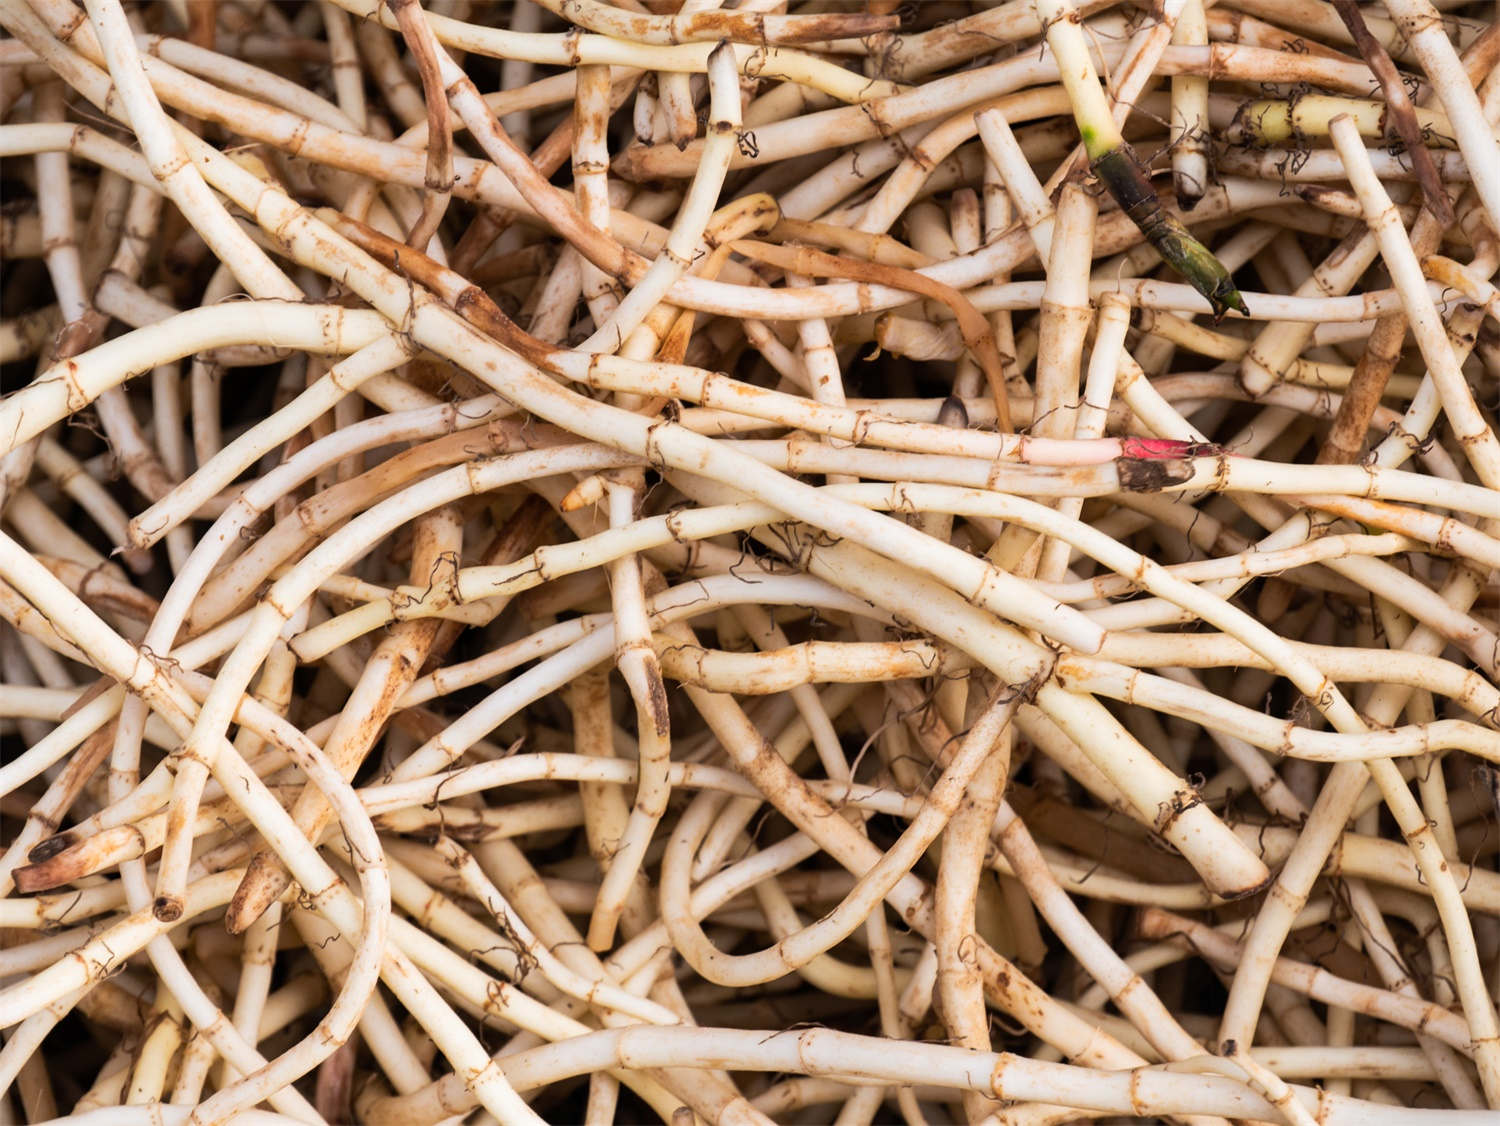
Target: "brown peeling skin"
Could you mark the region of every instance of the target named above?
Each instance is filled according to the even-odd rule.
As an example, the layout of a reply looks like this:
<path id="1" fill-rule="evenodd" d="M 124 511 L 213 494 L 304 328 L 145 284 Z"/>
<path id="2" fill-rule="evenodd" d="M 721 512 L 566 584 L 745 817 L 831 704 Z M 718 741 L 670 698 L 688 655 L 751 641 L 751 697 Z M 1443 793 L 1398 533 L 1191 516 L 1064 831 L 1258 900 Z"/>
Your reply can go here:
<path id="1" fill-rule="evenodd" d="M 789 247 L 744 240 L 734 243 L 735 251 L 748 257 L 803 276 L 840 278 L 901 289 L 941 302 L 953 311 L 967 347 L 984 372 L 996 406 L 999 431 L 1006 433 L 1013 432 L 1003 367 L 990 324 L 958 290 L 914 271 L 850 258 L 805 247 Z"/>
<path id="2" fill-rule="evenodd" d="M 651 717 L 654 732 L 660 739 L 667 740 L 670 730 L 670 716 L 667 692 L 658 662 L 653 652 L 644 661 L 648 694 L 648 711 Z"/>

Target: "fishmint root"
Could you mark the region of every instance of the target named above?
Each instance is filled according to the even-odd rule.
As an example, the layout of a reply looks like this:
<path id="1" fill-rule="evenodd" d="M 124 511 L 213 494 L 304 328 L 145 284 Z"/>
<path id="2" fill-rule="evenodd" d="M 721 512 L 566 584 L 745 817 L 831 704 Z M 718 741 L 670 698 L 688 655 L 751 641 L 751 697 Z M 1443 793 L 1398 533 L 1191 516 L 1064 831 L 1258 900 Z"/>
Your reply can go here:
<path id="1" fill-rule="evenodd" d="M 1042 1125 L 1094 1120 L 1307 1126 L 1492 1126 L 1500 1117 L 1500 435 L 1500 34 L 1491 0 L 977 0 L 0 0 L 0 1122 L 61 1126 Z"/>

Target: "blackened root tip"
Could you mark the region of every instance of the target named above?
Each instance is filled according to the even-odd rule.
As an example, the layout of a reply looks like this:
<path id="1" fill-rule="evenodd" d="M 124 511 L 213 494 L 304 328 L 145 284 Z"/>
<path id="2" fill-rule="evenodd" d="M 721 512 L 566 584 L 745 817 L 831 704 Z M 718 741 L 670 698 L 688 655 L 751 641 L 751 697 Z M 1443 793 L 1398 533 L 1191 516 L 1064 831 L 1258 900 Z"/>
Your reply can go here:
<path id="1" fill-rule="evenodd" d="M 35 864 L 41 863 L 58 855 L 70 848 L 74 841 L 71 833 L 64 832 L 41 841 L 30 850 L 27 857 L 29 862 Z"/>

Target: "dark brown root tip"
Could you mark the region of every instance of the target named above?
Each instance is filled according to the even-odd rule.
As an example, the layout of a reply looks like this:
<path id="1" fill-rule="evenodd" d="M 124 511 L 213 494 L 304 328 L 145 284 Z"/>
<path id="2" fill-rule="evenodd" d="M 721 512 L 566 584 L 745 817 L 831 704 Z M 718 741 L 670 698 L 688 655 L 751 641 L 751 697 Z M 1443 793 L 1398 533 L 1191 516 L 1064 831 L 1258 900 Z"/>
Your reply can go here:
<path id="1" fill-rule="evenodd" d="M 1115 461 L 1122 491 L 1131 492 L 1155 492 L 1192 480 L 1193 468 L 1189 462 L 1175 459 L 1147 460 L 1128 458 L 1120 458 Z"/>
<path id="2" fill-rule="evenodd" d="M 1259 894 L 1269 887 L 1273 878 L 1268 874 L 1266 878 L 1256 884 L 1244 888 L 1228 890 L 1217 890 L 1217 894 L 1226 900 L 1231 901 L 1245 899 Z"/>
<path id="3" fill-rule="evenodd" d="M 182 917 L 184 909 L 183 903 L 180 897 L 170 896 L 158 896 L 153 903 L 153 915 L 161 922 L 174 922 Z"/>
<path id="4" fill-rule="evenodd" d="M 229 905 L 225 918 L 225 930 L 232 935 L 242 935 L 269 907 L 290 884 L 283 871 L 278 870 L 274 854 L 259 851 L 252 859 Z"/>
<path id="5" fill-rule="evenodd" d="M 28 860 L 34 864 L 39 864 L 65 851 L 75 843 L 72 834 L 65 832 L 53 836 L 42 841 L 33 847 L 28 854 Z"/>
<path id="6" fill-rule="evenodd" d="M 667 693 L 663 679 L 653 653 L 652 659 L 648 665 L 647 685 L 648 689 L 648 706 L 655 733 L 659 739 L 667 740 L 670 736 L 670 716 Z"/>
<path id="7" fill-rule="evenodd" d="M 962 400 L 950 394 L 944 401 L 939 410 L 936 421 L 938 425 L 959 428 L 967 428 L 970 422 L 967 410 Z"/>

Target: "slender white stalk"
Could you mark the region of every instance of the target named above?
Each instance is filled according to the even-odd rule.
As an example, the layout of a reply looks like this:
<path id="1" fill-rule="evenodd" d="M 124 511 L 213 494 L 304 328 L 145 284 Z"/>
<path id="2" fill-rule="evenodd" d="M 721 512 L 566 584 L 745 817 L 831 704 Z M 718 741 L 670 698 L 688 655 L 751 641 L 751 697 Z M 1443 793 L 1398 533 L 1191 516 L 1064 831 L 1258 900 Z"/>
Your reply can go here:
<path id="1" fill-rule="evenodd" d="M 153 172 L 165 191 L 210 245 L 218 258 L 229 265 L 242 285 L 254 296 L 299 301 L 302 293 L 230 217 L 210 191 L 174 132 L 179 128 L 165 114 L 146 77 L 136 50 L 134 34 L 117 0 L 86 0 L 89 15 L 115 86 Z"/>
<path id="2" fill-rule="evenodd" d="M 1401 295 L 1409 322 L 1458 439 L 1479 479 L 1491 489 L 1500 488 L 1500 440 L 1480 413 L 1467 380 L 1462 373 L 1445 328 L 1427 292 L 1422 269 L 1390 200 L 1370 167 L 1352 120 L 1343 115 L 1330 122 L 1330 135 L 1346 166 L 1347 174 L 1365 210 L 1366 218 L 1379 243 L 1381 253 Z M 1491 139 L 1490 152 L 1500 158 Z"/>
<path id="3" fill-rule="evenodd" d="M 727 44 L 720 44 L 709 57 L 707 67 L 710 90 L 709 122 L 701 161 L 658 258 L 605 322 L 580 346 L 583 352 L 616 352 L 705 249 L 702 242 L 709 217 L 715 210 L 736 144 L 736 134 L 740 123 L 739 86 L 734 70 L 733 54 Z"/>
<path id="4" fill-rule="evenodd" d="M 1172 108 L 1171 117 L 1172 167 L 1177 198 L 1183 207 L 1190 208 L 1202 197 L 1209 184 L 1207 141 L 1209 133 L 1209 81 L 1199 76 L 1178 75 L 1171 79 Z M 1187 0 L 1173 30 L 1172 43 L 1184 45 L 1207 45 L 1208 30 L 1203 0 Z"/>

